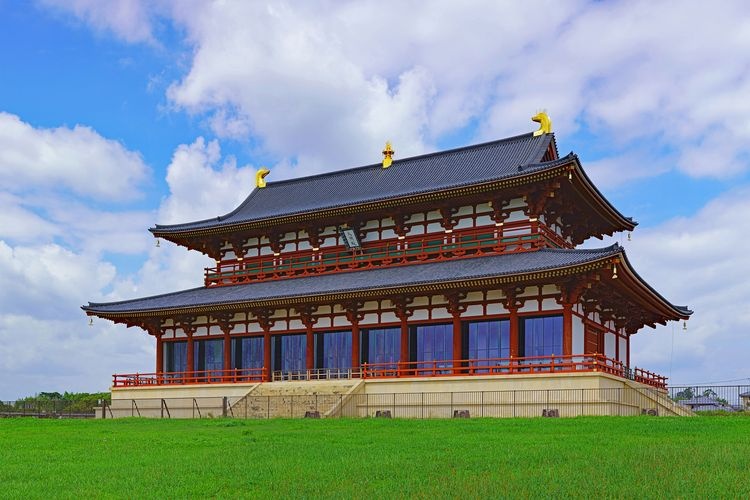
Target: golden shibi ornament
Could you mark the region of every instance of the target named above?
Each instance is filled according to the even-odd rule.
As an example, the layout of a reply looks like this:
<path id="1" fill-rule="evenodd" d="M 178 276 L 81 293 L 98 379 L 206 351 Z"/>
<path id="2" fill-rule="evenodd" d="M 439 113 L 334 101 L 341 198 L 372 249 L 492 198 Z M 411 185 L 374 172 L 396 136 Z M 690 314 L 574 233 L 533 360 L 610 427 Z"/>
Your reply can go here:
<path id="1" fill-rule="evenodd" d="M 382 163 L 382 168 L 385 169 L 389 168 L 391 165 L 393 160 L 393 156 L 395 152 L 392 148 L 390 141 L 387 141 L 383 150 L 382 153 L 384 156 Z"/>

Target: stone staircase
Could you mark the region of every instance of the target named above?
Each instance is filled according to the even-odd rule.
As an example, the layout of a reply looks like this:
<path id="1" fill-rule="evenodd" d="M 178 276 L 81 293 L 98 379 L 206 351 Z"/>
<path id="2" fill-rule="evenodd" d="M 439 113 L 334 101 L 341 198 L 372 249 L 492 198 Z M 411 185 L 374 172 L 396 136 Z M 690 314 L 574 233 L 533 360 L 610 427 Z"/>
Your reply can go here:
<path id="1" fill-rule="evenodd" d="M 642 384 L 626 380 L 625 383 L 627 387 L 633 388 L 639 399 L 638 403 L 642 410 L 657 410 L 659 416 L 695 416 L 695 413 L 690 409 L 677 403 L 671 399 L 663 392 L 653 389 L 644 389 Z"/>
<path id="2" fill-rule="evenodd" d="M 297 418 L 304 417 L 307 412 L 317 412 L 322 417 L 336 415 L 338 409 L 345 405 L 350 396 L 362 389 L 364 381 L 360 379 L 301 381 L 285 381 L 261 383 L 252 388 L 248 393 L 230 406 L 229 415 L 238 418 Z"/>

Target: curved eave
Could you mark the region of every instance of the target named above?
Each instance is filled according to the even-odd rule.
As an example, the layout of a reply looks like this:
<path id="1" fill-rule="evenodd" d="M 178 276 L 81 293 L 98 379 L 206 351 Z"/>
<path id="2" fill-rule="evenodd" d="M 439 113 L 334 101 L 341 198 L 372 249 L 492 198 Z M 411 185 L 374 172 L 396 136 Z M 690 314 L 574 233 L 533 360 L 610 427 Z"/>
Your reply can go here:
<path id="1" fill-rule="evenodd" d="M 584 170 L 577 155 L 572 152 L 564 158 L 570 158 L 571 164 L 574 168 L 574 179 L 577 183 L 576 186 L 585 199 L 589 200 L 592 207 L 606 219 L 616 230 L 623 231 L 631 231 L 639 224 L 631 218 L 625 216 L 614 207 L 593 183 Z"/>
<path id="2" fill-rule="evenodd" d="M 583 263 L 525 272 L 511 273 L 498 276 L 485 276 L 467 279 L 459 279 L 436 282 L 418 282 L 405 285 L 377 287 L 360 290 L 344 290 L 334 293 L 315 294 L 317 293 L 289 296 L 271 297 L 260 300 L 247 300 L 231 301 L 166 308 L 138 309 L 112 312 L 97 310 L 97 306 L 103 306 L 128 303 L 133 301 L 103 304 L 93 303 L 81 307 L 88 315 L 116 321 L 121 318 L 145 318 L 174 315 L 189 312 L 193 314 L 208 314 L 216 312 L 235 310 L 239 307 L 272 307 L 287 306 L 305 303 L 320 303 L 377 297 L 385 297 L 409 294 L 430 293 L 453 290 L 458 287 L 473 289 L 516 284 L 520 281 L 526 283 L 536 283 L 551 279 L 594 271 L 610 264 L 615 256 L 619 255 L 615 246 L 613 252 Z"/>
<path id="3" fill-rule="evenodd" d="M 658 305 L 659 313 L 669 320 L 687 320 L 694 313 L 686 306 L 678 306 L 673 304 L 665 298 L 643 279 L 635 270 L 632 266 L 623 250 L 621 250 L 618 256 L 618 260 L 620 265 L 619 269 L 620 279 L 627 275 L 629 282 L 635 285 L 637 292 L 646 297 L 650 304 Z"/>

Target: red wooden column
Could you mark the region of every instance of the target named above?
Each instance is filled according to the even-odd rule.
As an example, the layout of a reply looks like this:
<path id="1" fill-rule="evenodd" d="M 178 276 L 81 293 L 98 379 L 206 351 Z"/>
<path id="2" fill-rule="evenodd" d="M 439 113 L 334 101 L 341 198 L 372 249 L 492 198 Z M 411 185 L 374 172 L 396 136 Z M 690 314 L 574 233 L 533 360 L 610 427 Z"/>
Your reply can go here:
<path id="1" fill-rule="evenodd" d="M 510 339 L 509 346 L 510 356 L 517 359 L 519 351 L 518 346 L 520 333 L 519 326 L 518 307 L 508 307 L 510 315 L 509 318 L 509 333 Z"/>
<path id="2" fill-rule="evenodd" d="M 270 319 L 274 312 L 272 309 L 266 308 L 256 308 L 251 310 L 252 313 L 261 329 L 263 330 L 263 340 L 264 358 L 262 380 L 265 382 L 270 382 L 272 378 L 271 345 L 271 335 L 270 331 L 274 323 L 274 321 Z"/>
<path id="3" fill-rule="evenodd" d="M 312 323 L 305 324 L 306 328 L 306 370 L 314 370 L 314 342 L 313 327 Z"/>
<path id="4" fill-rule="evenodd" d="M 164 342 L 162 338 L 163 334 L 161 327 L 162 320 L 158 317 L 153 319 L 145 320 L 139 325 L 155 338 L 156 357 L 155 362 L 155 370 L 157 374 L 163 373 L 163 348 Z M 157 375 L 157 382 L 161 383 L 160 377 Z"/>
<path id="5" fill-rule="evenodd" d="M 347 320 L 352 324 L 352 340 L 351 344 L 352 354 L 352 359 L 351 366 L 354 373 L 360 366 L 360 333 L 359 322 L 363 319 L 364 315 L 360 310 L 364 304 L 363 302 L 355 301 L 350 301 L 343 304 L 346 314 Z"/>
<path id="6" fill-rule="evenodd" d="M 192 374 L 187 377 L 188 381 L 192 381 L 193 377 L 194 365 L 194 347 L 193 332 L 188 332 L 184 332 L 188 335 L 187 344 L 187 354 L 186 371 Z"/>
<path id="7" fill-rule="evenodd" d="M 453 373 L 457 374 L 462 372 L 461 368 L 464 364 L 456 361 L 463 359 L 462 352 L 462 331 L 461 314 L 466 311 L 467 306 L 460 302 L 465 299 L 467 294 L 463 292 L 455 292 L 443 295 L 448 302 L 447 309 L 452 316 L 452 331 L 453 341 L 452 345 L 454 365 Z"/>
<path id="8" fill-rule="evenodd" d="M 264 358 L 263 368 L 264 370 L 262 377 L 264 382 L 270 382 L 272 377 L 271 368 L 272 370 L 271 349 L 271 335 L 269 330 L 264 330 L 263 338 Z"/>
<path id="9" fill-rule="evenodd" d="M 194 374 L 191 372 L 194 372 L 194 342 L 193 335 L 197 329 L 193 324 L 195 320 L 195 316 L 181 316 L 175 319 L 175 323 L 183 330 L 187 337 L 187 357 L 186 370 L 190 375 L 186 376 L 186 381 L 189 382 L 193 381 Z"/>
<path id="10" fill-rule="evenodd" d="M 163 343 L 161 332 L 155 336 L 156 344 L 156 373 L 159 374 L 163 373 Z"/>
<path id="11" fill-rule="evenodd" d="M 562 323 L 563 331 L 562 345 L 563 351 L 563 355 L 568 356 L 572 354 L 572 303 L 563 303 L 563 325 Z"/>
<path id="12" fill-rule="evenodd" d="M 408 318 L 412 315 L 413 311 L 409 310 L 408 306 L 413 300 L 413 298 L 404 296 L 401 296 L 391 299 L 391 301 L 395 308 L 395 314 L 401 321 L 400 327 L 401 331 L 400 342 L 400 356 L 399 360 L 400 364 L 400 368 L 398 376 L 402 375 L 401 369 L 402 370 L 409 366 L 409 341 Z"/>
<path id="13" fill-rule="evenodd" d="M 231 331 L 233 327 L 230 321 L 234 318 L 234 313 L 229 312 L 211 313 L 211 318 L 217 323 L 223 334 L 223 357 L 224 381 L 235 381 L 230 375 L 229 371 L 232 367 L 231 358 Z"/>
<path id="14" fill-rule="evenodd" d="M 314 343 L 313 326 L 317 323 L 317 319 L 314 315 L 317 310 L 317 306 L 305 305 L 295 309 L 300 316 L 302 322 L 306 329 L 306 370 L 312 370 L 315 368 L 314 363 L 315 359 L 314 352 Z"/>
<path id="15" fill-rule="evenodd" d="M 627 353 L 626 351 L 627 366 L 630 367 L 630 336 L 626 331 L 626 347 Z"/>
<path id="16" fill-rule="evenodd" d="M 519 340 L 520 334 L 518 310 L 523 305 L 524 300 L 518 296 L 523 292 L 524 288 L 513 286 L 502 289 L 505 297 L 502 301 L 503 306 L 509 311 L 509 349 L 511 358 L 517 358 L 519 354 Z"/>

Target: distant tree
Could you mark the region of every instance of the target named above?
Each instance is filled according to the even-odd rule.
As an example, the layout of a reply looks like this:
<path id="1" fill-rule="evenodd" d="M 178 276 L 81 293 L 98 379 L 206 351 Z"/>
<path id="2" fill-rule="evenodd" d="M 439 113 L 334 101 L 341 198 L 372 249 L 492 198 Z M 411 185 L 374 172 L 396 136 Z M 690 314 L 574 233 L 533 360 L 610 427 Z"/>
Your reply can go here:
<path id="1" fill-rule="evenodd" d="M 682 400 L 688 400 L 693 398 L 694 396 L 694 392 L 692 388 L 688 387 L 680 391 L 675 394 L 673 399 L 677 401 Z"/>

